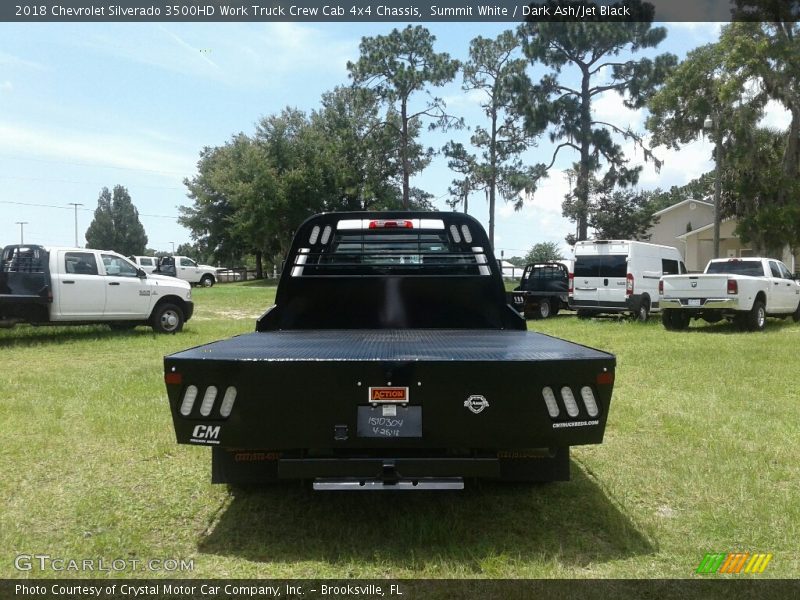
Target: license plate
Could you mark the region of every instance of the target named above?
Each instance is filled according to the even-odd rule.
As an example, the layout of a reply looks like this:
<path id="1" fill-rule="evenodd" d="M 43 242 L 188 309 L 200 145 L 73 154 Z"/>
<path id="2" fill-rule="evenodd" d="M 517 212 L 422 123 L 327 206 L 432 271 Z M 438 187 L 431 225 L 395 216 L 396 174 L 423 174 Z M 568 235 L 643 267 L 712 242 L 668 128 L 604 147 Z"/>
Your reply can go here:
<path id="1" fill-rule="evenodd" d="M 384 410 L 390 407 L 384 407 L 358 406 L 357 437 L 374 438 L 399 438 L 422 437 L 421 406 L 392 406 L 392 410 Z"/>
<path id="2" fill-rule="evenodd" d="M 701 300 L 699 299 L 689 299 L 688 301 L 688 305 L 691 306 L 700 306 L 701 304 Z"/>

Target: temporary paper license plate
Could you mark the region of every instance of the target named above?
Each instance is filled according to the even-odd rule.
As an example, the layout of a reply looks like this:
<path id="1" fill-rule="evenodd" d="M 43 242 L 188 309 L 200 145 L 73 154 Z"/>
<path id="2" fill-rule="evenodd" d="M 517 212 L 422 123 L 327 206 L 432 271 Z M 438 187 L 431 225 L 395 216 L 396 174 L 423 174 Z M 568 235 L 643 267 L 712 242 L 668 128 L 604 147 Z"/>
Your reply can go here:
<path id="1" fill-rule="evenodd" d="M 394 406 L 358 406 L 357 437 L 382 438 L 422 437 L 421 406 Z"/>

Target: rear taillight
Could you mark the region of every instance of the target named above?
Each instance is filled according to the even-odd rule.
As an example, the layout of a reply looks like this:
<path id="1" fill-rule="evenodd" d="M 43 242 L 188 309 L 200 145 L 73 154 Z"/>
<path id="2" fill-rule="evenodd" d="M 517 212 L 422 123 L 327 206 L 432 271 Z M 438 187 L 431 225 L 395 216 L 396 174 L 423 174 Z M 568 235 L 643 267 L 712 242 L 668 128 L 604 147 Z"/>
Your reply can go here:
<path id="1" fill-rule="evenodd" d="M 658 287 L 658 291 L 659 295 L 663 295 L 664 293 L 664 285 L 663 280 L 659 280 Z"/>
<path id="2" fill-rule="evenodd" d="M 574 293 L 574 275 L 573 273 L 569 273 L 568 278 L 568 295 L 573 297 Z"/>
<path id="3" fill-rule="evenodd" d="M 626 296 L 630 296 L 633 295 L 634 289 L 634 277 L 632 273 L 628 273 L 626 276 Z"/>
<path id="4" fill-rule="evenodd" d="M 728 279 L 727 284 L 727 293 L 730 294 L 738 294 L 738 284 L 736 280 L 732 279 Z"/>

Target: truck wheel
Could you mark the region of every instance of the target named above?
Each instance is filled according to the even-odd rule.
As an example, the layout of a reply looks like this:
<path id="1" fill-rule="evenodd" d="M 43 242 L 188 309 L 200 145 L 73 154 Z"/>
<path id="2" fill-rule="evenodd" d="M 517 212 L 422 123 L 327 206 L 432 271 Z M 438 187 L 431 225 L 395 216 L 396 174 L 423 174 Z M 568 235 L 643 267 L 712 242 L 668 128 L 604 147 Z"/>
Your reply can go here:
<path id="1" fill-rule="evenodd" d="M 181 331 L 184 323 L 184 318 L 183 313 L 180 308 L 173 304 L 165 303 L 156 308 L 151 319 L 151 325 L 154 331 L 158 333 L 175 333 Z"/>
<path id="2" fill-rule="evenodd" d="M 214 277 L 210 275 L 204 275 L 201 279 L 199 284 L 203 287 L 211 287 L 214 285 L 215 281 Z"/>
<path id="3" fill-rule="evenodd" d="M 538 317 L 542 319 L 546 319 L 551 316 L 551 305 L 549 299 L 545 299 L 540 302 L 538 309 Z"/>
<path id="4" fill-rule="evenodd" d="M 684 330 L 688 329 L 690 322 L 691 318 L 689 314 L 684 311 L 680 310 L 676 310 L 673 316 L 673 325 L 676 330 Z"/>
<path id="5" fill-rule="evenodd" d="M 674 322 L 674 317 L 675 309 L 663 309 L 661 316 L 662 324 L 666 330 L 672 330 L 676 329 Z"/>
<path id="6" fill-rule="evenodd" d="M 755 300 L 750 312 L 747 315 L 747 326 L 750 331 L 763 331 L 766 324 L 766 311 L 764 303 L 760 300 Z"/>
<path id="7" fill-rule="evenodd" d="M 636 320 L 640 322 L 647 322 L 649 318 L 649 303 L 646 299 L 642 299 L 635 316 Z"/>
<path id="8" fill-rule="evenodd" d="M 551 312 L 551 316 L 556 316 L 559 312 L 560 308 L 558 299 L 553 299 L 550 304 Z"/>
<path id="9" fill-rule="evenodd" d="M 800 322 L 800 302 L 795 312 L 793 313 L 792 314 L 792 318 L 794 322 Z"/>

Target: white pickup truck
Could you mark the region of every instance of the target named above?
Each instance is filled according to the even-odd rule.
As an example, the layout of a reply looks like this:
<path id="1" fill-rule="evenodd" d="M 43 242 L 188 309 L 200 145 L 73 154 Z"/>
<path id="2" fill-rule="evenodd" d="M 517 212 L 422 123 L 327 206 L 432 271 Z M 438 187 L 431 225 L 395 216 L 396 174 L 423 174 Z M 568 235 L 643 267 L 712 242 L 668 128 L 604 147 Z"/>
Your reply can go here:
<path id="1" fill-rule="evenodd" d="M 692 317 L 714 323 L 724 319 L 733 320 L 742 330 L 759 331 L 764 329 L 767 316 L 784 318 L 791 315 L 795 321 L 800 321 L 800 284 L 781 261 L 768 258 L 733 258 L 710 260 L 703 274 L 665 275 L 659 281 L 660 305 L 662 309 L 662 323 L 667 330 L 679 330 L 687 328 Z"/>
<path id="2" fill-rule="evenodd" d="M 36 245 L 12 245 L 4 248 L 0 257 L 0 327 L 9 328 L 19 323 L 65 325 L 107 323 L 113 328 L 126 329 L 141 325 L 150 325 L 156 332 L 173 333 L 181 330 L 185 321 L 191 318 L 193 311 L 191 287 L 187 282 L 170 277 L 147 274 L 124 257 L 114 252 L 79 248 L 47 248 Z"/>
<path id="3" fill-rule="evenodd" d="M 158 262 L 158 266 L 155 272 L 160 274 L 179 278 L 192 284 L 196 284 L 205 287 L 212 287 L 217 280 L 217 268 L 212 266 L 200 264 L 186 256 L 173 255 L 161 257 Z"/>

